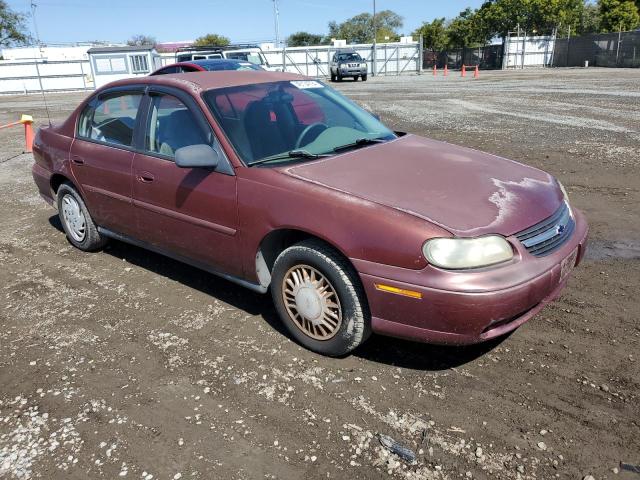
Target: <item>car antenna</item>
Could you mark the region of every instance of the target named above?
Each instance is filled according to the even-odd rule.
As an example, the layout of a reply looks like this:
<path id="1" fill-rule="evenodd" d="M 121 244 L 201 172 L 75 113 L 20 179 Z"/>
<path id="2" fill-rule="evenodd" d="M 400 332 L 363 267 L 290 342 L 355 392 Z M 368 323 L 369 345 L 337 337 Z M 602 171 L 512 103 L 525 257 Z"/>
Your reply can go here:
<path id="1" fill-rule="evenodd" d="M 45 92 L 43 87 L 42 80 L 38 63 L 38 58 L 34 58 L 34 62 L 36 69 L 37 75 L 45 109 L 48 121 L 50 127 L 52 126 L 48 104 L 46 98 Z M 37 7 L 37 3 L 33 0 L 31 2 L 31 8 L 34 27 L 34 31 L 36 39 L 36 43 L 39 57 L 42 59 L 42 55 L 41 44 L 37 27 L 35 12 Z"/>

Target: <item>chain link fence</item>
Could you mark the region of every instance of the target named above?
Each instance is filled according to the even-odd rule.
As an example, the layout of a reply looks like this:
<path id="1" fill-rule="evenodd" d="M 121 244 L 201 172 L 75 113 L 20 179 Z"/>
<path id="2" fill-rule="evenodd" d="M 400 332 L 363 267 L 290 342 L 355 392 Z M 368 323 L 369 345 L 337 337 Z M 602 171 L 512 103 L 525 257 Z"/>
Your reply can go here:
<path id="1" fill-rule="evenodd" d="M 501 69 L 503 62 L 503 45 L 490 45 L 485 47 L 454 49 L 447 51 L 438 52 L 427 50 L 423 51 L 423 69 L 433 69 L 433 67 L 442 68 L 446 65 L 450 69 L 461 69 L 463 64 L 468 67 L 478 65 L 480 69 L 486 70 Z"/>
<path id="2" fill-rule="evenodd" d="M 578 37 L 556 39 L 553 67 L 584 67 L 587 61 L 589 66 L 608 67 L 640 67 L 640 31 L 599 34 L 595 34 Z"/>

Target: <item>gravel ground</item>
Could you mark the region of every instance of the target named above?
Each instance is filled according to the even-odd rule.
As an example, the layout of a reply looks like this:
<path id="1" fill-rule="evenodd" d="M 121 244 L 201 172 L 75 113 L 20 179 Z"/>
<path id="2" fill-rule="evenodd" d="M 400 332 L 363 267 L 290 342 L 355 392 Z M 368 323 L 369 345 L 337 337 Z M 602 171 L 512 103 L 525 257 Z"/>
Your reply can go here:
<path id="1" fill-rule="evenodd" d="M 337 85 L 349 96 L 379 114 L 392 127 L 470 146 L 541 167 L 557 176 L 567 186 L 574 205 L 585 212 L 592 226 L 591 249 L 561 298 L 506 339 L 473 348 L 443 348 L 378 337 L 345 359 L 327 359 L 301 349 L 284 334 L 269 300 L 200 271 L 134 247 L 114 242 L 103 252 L 89 255 L 72 248 L 65 239 L 54 211 L 40 200 L 30 177 L 31 156 L 23 155 L 20 129 L 0 130 L 0 426 L 0 478 L 135 478 L 148 479 L 273 478 L 526 479 L 639 478 L 634 474 L 618 470 L 620 461 L 640 464 L 640 339 L 638 286 L 640 282 L 640 70 L 589 69 L 483 73 L 479 80 L 430 75 L 381 78 Z M 41 124 L 45 117 L 39 96 L 0 97 L 0 124 L 14 120 L 22 113 L 32 113 Z M 49 95 L 52 118 L 61 120 L 86 93 Z M 416 463 L 409 463 L 383 449 L 376 435 L 386 434 L 417 453 Z"/>

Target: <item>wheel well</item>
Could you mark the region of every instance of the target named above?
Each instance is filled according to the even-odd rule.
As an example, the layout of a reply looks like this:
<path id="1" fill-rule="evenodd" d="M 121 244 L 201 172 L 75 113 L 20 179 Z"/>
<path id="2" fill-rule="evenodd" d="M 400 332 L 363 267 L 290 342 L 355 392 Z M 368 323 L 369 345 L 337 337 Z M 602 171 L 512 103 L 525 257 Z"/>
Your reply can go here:
<path id="1" fill-rule="evenodd" d="M 50 183 L 51 189 L 54 194 L 57 194 L 57 192 L 61 184 L 65 182 L 68 182 L 69 180 L 68 178 L 61 174 L 55 174 L 50 178 Z"/>
<path id="2" fill-rule="evenodd" d="M 283 229 L 270 232 L 262 241 L 258 250 L 261 252 L 267 267 L 271 271 L 278 255 L 287 248 L 306 239 L 315 238 L 314 236 L 303 231 L 292 229 Z"/>
<path id="3" fill-rule="evenodd" d="M 270 273 L 279 254 L 287 248 L 304 240 L 311 239 L 315 239 L 326 244 L 334 250 L 345 259 L 355 272 L 355 269 L 345 254 L 339 249 L 326 240 L 304 231 L 293 229 L 279 229 L 271 232 L 262 240 L 256 258 L 256 266 L 261 284 L 270 284 Z M 266 272 L 261 267 L 266 266 Z"/>

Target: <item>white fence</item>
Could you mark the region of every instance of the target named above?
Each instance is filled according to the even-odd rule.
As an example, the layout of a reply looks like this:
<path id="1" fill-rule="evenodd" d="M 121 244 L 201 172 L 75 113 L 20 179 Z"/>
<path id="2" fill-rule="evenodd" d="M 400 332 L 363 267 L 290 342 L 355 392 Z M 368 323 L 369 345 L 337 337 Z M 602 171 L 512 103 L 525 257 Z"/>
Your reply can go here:
<path id="1" fill-rule="evenodd" d="M 88 60 L 76 60 L 48 61 L 44 59 L 33 59 L 31 60 L 9 61 L 0 61 L 0 93 L 28 93 L 41 91 L 82 90 L 94 88 L 91 70 Z"/>
<path id="2" fill-rule="evenodd" d="M 529 67 L 550 67 L 553 62 L 553 57 L 555 42 L 555 36 L 549 36 L 513 36 L 513 38 L 510 33 L 505 40 L 504 47 L 503 68 L 512 68 L 519 69 Z"/>
<path id="3" fill-rule="evenodd" d="M 281 49 L 263 50 L 264 54 L 271 67 L 279 68 L 289 72 L 321 78 L 330 76 L 330 62 L 335 52 L 347 49 L 356 51 L 368 62 L 369 75 L 395 75 L 420 72 L 422 59 L 420 42 L 392 43 L 376 44 L 375 56 L 372 44 L 351 45 L 347 47 L 320 46 L 316 47 L 296 47 Z M 88 60 L 61 60 L 51 61 L 44 58 L 0 61 L 0 94 L 39 92 L 42 88 L 46 91 L 79 90 L 90 90 L 95 88 L 90 65 Z M 162 64 L 175 62 L 175 54 L 162 54 Z"/>
<path id="4" fill-rule="evenodd" d="M 368 64 L 368 71 L 370 75 L 396 75 L 413 72 L 421 72 L 421 51 L 419 41 L 410 43 L 394 43 L 376 44 L 375 56 L 372 44 L 349 45 L 348 47 L 319 46 L 315 47 L 293 47 L 282 49 L 264 50 L 264 54 L 271 67 L 281 68 L 285 71 L 320 78 L 330 76 L 330 63 L 333 56 L 337 51 L 347 49 L 356 51 Z"/>

